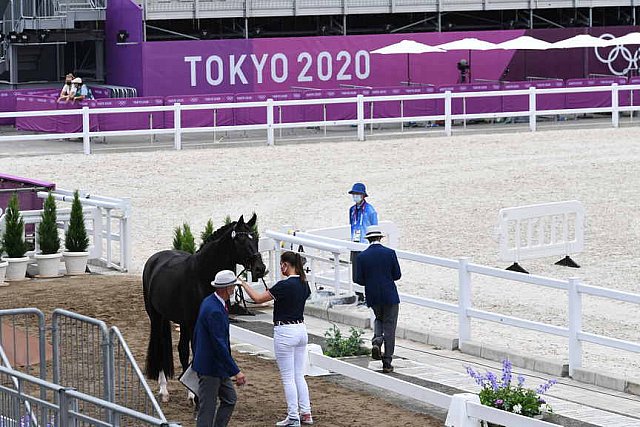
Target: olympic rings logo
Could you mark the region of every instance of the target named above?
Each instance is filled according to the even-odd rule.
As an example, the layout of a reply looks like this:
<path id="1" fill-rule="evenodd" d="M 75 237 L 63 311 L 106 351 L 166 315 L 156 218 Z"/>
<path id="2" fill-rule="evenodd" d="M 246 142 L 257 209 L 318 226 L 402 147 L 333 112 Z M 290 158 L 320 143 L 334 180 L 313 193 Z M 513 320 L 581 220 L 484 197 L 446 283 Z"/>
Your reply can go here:
<path id="1" fill-rule="evenodd" d="M 629 71 L 638 69 L 638 62 L 640 59 L 640 48 L 636 49 L 633 53 L 630 49 L 623 45 L 614 45 L 607 55 L 601 55 L 599 48 L 594 48 L 595 54 L 598 60 L 602 63 L 607 65 L 611 73 L 618 76 L 625 76 Z M 627 66 L 621 70 L 616 69 L 614 63 L 620 58 L 627 62 Z M 610 40 L 616 38 L 612 35 L 607 33 L 601 35 L 600 38 L 604 40 Z"/>

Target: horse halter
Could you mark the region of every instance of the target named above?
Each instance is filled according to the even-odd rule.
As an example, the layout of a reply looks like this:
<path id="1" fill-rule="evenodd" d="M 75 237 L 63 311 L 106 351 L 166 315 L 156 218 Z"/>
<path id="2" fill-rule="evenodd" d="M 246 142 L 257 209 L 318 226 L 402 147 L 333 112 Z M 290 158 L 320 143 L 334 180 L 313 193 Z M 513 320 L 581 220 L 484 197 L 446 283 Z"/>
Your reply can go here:
<path id="1" fill-rule="evenodd" d="M 245 270 L 247 269 L 246 266 L 251 264 L 253 261 L 261 256 L 259 251 L 257 251 L 246 258 L 240 262 L 244 267 L 245 265 Z M 249 232 L 232 230 L 231 235 L 232 240 L 235 240 L 238 235 L 246 235 L 251 239 L 255 238 L 254 237 L 252 233 L 253 232 Z"/>

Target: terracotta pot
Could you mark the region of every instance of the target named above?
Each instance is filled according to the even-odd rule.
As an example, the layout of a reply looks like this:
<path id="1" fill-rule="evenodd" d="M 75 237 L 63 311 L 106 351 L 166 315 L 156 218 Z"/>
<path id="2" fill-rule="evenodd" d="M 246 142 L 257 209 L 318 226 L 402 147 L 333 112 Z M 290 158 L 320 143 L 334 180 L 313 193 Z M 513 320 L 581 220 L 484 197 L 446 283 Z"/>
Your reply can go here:
<path id="1" fill-rule="evenodd" d="M 35 258 L 37 262 L 39 271 L 39 275 L 38 276 L 43 278 L 50 277 L 57 277 L 61 276 L 59 271 L 60 267 L 60 260 L 63 254 L 59 253 L 53 254 L 36 254 Z"/>
<path id="2" fill-rule="evenodd" d="M 20 281 L 25 279 L 28 263 L 30 259 L 29 257 L 21 257 L 19 258 L 3 258 L 3 260 L 8 262 L 6 273 L 6 280 L 10 282 L 13 281 Z"/>
<path id="3" fill-rule="evenodd" d="M 68 275 L 78 275 L 85 274 L 89 253 L 90 252 L 63 252 L 63 258 L 65 263 L 66 269 Z"/>

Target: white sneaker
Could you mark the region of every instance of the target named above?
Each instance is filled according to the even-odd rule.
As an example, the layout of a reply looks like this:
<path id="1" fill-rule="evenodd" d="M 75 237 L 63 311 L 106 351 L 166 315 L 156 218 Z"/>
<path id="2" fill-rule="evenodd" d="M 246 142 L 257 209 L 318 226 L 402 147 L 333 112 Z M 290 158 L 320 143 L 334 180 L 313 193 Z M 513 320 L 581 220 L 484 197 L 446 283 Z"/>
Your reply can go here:
<path id="1" fill-rule="evenodd" d="M 292 419 L 287 416 L 284 420 L 277 422 L 275 425 L 279 427 L 300 427 L 300 421 L 297 419 Z"/>

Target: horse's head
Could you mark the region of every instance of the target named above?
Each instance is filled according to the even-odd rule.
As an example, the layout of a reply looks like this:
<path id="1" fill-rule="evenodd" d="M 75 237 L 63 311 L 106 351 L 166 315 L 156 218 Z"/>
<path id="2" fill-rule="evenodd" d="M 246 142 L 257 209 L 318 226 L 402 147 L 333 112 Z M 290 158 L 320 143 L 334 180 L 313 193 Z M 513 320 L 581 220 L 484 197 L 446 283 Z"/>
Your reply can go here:
<path id="1" fill-rule="evenodd" d="M 233 241 L 235 257 L 237 263 L 242 265 L 251 272 L 253 278 L 260 278 L 264 276 L 266 271 L 266 267 L 263 262 L 261 255 L 258 251 L 258 239 L 253 231 L 257 218 L 255 212 L 251 219 L 246 224 L 242 215 L 235 224 L 231 232 L 231 237 Z"/>

